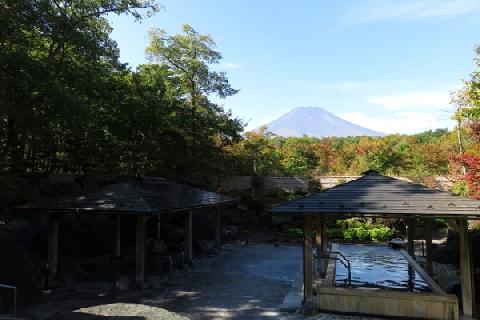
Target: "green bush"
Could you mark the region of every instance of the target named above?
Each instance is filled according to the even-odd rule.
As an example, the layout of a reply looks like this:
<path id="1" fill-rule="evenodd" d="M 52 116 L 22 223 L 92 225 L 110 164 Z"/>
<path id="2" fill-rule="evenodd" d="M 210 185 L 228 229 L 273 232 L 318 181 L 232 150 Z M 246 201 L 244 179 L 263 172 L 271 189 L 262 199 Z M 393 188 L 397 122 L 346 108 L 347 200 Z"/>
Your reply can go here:
<path id="1" fill-rule="evenodd" d="M 393 234 L 393 230 L 388 227 L 384 226 L 378 226 L 380 227 L 373 228 L 369 230 L 369 234 L 370 238 L 374 241 L 387 241 Z"/>
<path id="2" fill-rule="evenodd" d="M 351 218 L 353 219 L 337 220 L 336 223 L 337 229 L 331 233 L 336 235 L 334 238 L 338 239 L 342 239 L 346 241 L 386 241 L 393 236 L 394 232 L 395 231 L 381 223 L 373 223 L 366 219 Z"/>
<path id="3" fill-rule="evenodd" d="M 355 237 L 355 233 L 353 229 L 344 229 L 343 232 L 343 240 L 352 241 L 353 241 Z"/>
<path id="4" fill-rule="evenodd" d="M 362 226 L 359 227 L 355 228 L 354 229 L 356 238 L 361 241 L 364 241 L 369 239 L 369 231 Z"/>

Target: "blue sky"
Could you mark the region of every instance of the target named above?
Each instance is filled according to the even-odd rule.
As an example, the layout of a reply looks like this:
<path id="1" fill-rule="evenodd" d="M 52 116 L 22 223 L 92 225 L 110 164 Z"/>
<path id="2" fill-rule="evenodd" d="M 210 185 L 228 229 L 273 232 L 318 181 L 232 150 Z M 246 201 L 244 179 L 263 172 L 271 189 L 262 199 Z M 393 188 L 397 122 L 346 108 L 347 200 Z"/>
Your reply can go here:
<path id="1" fill-rule="evenodd" d="M 112 37 L 118 42 L 122 61 L 134 67 L 146 62 L 144 50 L 148 43 L 147 31 L 152 27 L 163 28 L 169 33 L 179 33 L 183 24 L 188 23 L 198 31 L 212 36 L 224 58 L 222 64 L 214 68 L 226 71 L 232 85 L 241 91 L 236 95 L 219 101 L 236 116 L 248 122 L 248 128 L 255 128 L 274 119 L 293 108 L 301 106 L 319 106 L 350 121 L 384 133 L 413 133 L 440 127 L 454 127 L 450 118 L 455 107 L 449 104 L 451 91 L 458 89 L 474 69 L 474 46 L 480 43 L 480 0 L 326 0 L 322 1 L 242 0 L 160 0 L 164 10 L 138 24 L 126 16 L 110 16 L 113 29 Z"/>

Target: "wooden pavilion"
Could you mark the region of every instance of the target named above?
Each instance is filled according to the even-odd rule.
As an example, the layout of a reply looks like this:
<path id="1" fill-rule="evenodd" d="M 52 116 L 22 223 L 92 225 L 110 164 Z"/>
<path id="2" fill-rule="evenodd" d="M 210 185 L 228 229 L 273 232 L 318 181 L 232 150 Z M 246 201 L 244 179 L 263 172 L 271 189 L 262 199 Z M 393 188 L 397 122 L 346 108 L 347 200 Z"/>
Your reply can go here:
<path id="1" fill-rule="evenodd" d="M 361 178 L 303 198 L 280 205 L 270 210 L 272 214 L 304 217 L 304 302 L 313 301 L 313 287 L 312 229 L 316 229 L 316 236 L 315 240 L 317 252 L 323 252 L 325 241 L 325 220 L 329 218 L 340 219 L 354 217 L 402 218 L 407 221 L 408 239 L 407 243 L 408 253 L 414 256 L 413 227 L 414 218 L 424 220 L 426 247 L 426 269 L 428 273 L 432 274 L 432 219 L 437 218 L 445 219 L 451 228 L 459 233 L 460 243 L 460 256 L 461 290 L 463 310 L 464 315 L 473 316 L 475 309 L 474 285 L 471 252 L 471 243 L 468 232 L 468 220 L 480 218 L 480 201 L 454 195 L 450 193 L 382 175 L 369 170 Z"/>
<path id="2" fill-rule="evenodd" d="M 108 214 L 114 216 L 115 226 L 115 255 L 120 257 L 121 249 L 121 236 L 120 223 L 122 215 L 134 215 L 136 219 L 136 282 L 140 285 L 144 285 L 145 275 L 145 236 L 146 222 L 150 219 L 155 219 L 157 224 L 158 238 L 160 234 L 160 216 L 166 214 L 184 214 L 184 258 L 186 263 L 192 263 L 192 215 L 195 209 L 209 207 L 217 208 L 215 224 L 215 243 L 217 247 L 221 247 L 222 208 L 236 204 L 237 200 L 229 197 L 169 181 L 163 178 L 155 177 L 146 177 L 142 178 L 130 178 L 107 185 L 93 192 L 72 199 L 57 201 L 46 209 L 49 215 L 48 259 L 51 277 L 55 276 L 57 272 L 59 235 L 59 220 L 64 213 L 72 213 L 88 215 L 93 214 Z"/>

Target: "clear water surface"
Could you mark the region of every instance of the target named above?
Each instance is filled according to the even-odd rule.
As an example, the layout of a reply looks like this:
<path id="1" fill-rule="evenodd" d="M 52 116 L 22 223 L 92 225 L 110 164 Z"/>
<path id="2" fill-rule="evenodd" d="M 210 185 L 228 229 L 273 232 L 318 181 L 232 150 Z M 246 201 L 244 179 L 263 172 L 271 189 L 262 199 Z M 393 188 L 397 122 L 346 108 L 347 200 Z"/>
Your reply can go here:
<path id="1" fill-rule="evenodd" d="M 429 287 L 420 275 L 412 270 L 407 261 L 400 251 L 392 249 L 387 246 L 375 245 L 351 244 L 339 244 L 338 249 L 351 262 L 352 280 L 352 286 L 357 287 L 366 287 L 417 292 L 431 291 Z M 347 269 L 337 260 L 336 286 L 346 286 Z"/>

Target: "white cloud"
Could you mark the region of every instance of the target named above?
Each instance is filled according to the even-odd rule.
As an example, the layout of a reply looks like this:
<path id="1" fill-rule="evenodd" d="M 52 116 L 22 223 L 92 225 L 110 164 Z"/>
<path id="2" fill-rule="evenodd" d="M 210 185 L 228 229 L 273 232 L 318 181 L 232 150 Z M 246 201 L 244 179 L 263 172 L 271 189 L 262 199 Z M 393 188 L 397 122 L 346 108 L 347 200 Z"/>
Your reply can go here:
<path id="1" fill-rule="evenodd" d="M 431 113 L 412 111 L 410 112 L 395 112 L 390 115 L 381 117 L 377 116 L 371 117 L 361 113 L 355 112 L 340 114 L 339 116 L 344 119 L 351 122 L 362 126 L 368 128 L 385 133 L 398 133 L 411 134 L 433 129 L 449 127 L 449 128 L 453 128 L 453 121 L 445 119 L 441 119 L 437 116 Z"/>
<path id="2" fill-rule="evenodd" d="M 375 96 L 368 99 L 370 103 L 381 105 L 389 110 L 407 109 L 416 108 L 448 108 L 451 100 L 449 91 L 413 91 L 405 93 L 390 95 Z"/>
<path id="3" fill-rule="evenodd" d="M 405 0 L 401 1 L 395 0 L 374 0 L 361 2 L 361 4 L 352 6 L 347 13 L 350 22 L 371 22 L 389 20 L 404 20 L 409 21 L 427 18 L 440 19 L 448 19 L 464 15 L 476 11 L 480 9 L 480 1 L 476 0 Z"/>
<path id="4" fill-rule="evenodd" d="M 240 64 L 228 62 L 221 62 L 220 64 L 223 68 L 230 69 L 240 69 L 244 67 Z"/>

